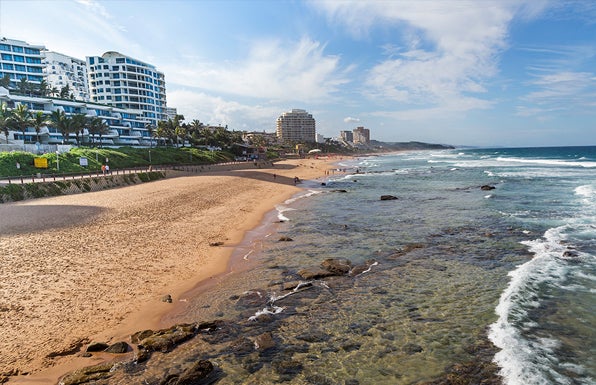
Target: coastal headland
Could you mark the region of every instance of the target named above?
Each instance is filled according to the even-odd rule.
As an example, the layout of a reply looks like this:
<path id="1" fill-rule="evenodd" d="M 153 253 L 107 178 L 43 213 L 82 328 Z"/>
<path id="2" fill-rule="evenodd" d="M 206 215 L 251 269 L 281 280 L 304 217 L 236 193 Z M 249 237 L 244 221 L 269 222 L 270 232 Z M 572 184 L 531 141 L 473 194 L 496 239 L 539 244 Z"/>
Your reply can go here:
<path id="1" fill-rule="evenodd" d="M 254 167 L 237 170 L 219 169 L 193 176 L 185 176 L 109 190 L 25 201 L 0 205 L 0 360 L 0 376 L 15 384 L 53 384 L 67 371 L 101 362 L 102 356 L 84 357 L 80 354 L 91 341 L 115 342 L 143 329 L 167 327 L 162 319 L 174 305 L 164 300 L 168 295 L 175 301 L 183 293 L 227 270 L 230 256 L 247 231 L 257 226 L 274 206 L 297 193 L 301 187 L 294 182 L 295 176 L 302 180 L 323 179 L 337 159 L 296 159 L 281 161 L 272 166 Z"/>

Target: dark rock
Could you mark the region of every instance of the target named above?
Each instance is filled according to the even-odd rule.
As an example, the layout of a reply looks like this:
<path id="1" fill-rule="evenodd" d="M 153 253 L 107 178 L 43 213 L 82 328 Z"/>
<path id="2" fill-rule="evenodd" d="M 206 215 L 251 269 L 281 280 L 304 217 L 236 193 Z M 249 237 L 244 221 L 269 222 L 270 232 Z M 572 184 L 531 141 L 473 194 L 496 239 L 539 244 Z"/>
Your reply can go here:
<path id="1" fill-rule="evenodd" d="M 93 342 L 89 344 L 86 350 L 88 352 L 98 352 L 103 351 L 109 347 L 110 346 L 106 343 L 100 342 Z"/>
<path id="2" fill-rule="evenodd" d="M 105 352 L 111 353 L 118 354 L 126 353 L 129 349 L 130 348 L 128 344 L 125 342 L 121 341 L 115 343 L 111 345 L 106 349 L 105 348 Z"/>
<path id="3" fill-rule="evenodd" d="M 482 187 L 481 185 L 481 190 L 487 191 L 494 190 L 496 187 L 489 185 L 483 185 Z"/>
<path id="4" fill-rule="evenodd" d="M 146 349 L 142 348 L 141 347 L 135 354 L 134 361 L 137 363 L 141 363 L 146 361 L 150 358 L 151 354 L 151 352 Z"/>
<path id="5" fill-rule="evenodd" d="M 144 330 L 135 333 L 131 335 L 131 341 L 133 344 L 137 344 L 144 339 L 154 334 L 153 330 Z"/>
<path id="6" fill-rule="evenodd" d="M 116 363 L 105 363 L 97 365 L 88 367 L 76 370 L 73 372 L 66 375 L 60 382 L 60 384 L 65 385 L 75 385 L 87 383 L 104 379 L 106 379 L 111 376 L 110 372 L 113 367 Z"/>
<path id="7" fill-rule="evenodd" d="M 290 359 L 281 359 L 273 362 L 273 367 L 277 373 L 281 376 L 283 381 L 288 381 L 290 380 L 302 371 L 303 367 L 302 363 L 298 361 Z"/>
<path id="8" fill-rule="evenodd" d="M 263 362 L 260 361 L 251 357 L 247 357 L 242 363 L 242 367 L 249 373 L 254 373 L 261 369 L 263 366 Z"/>
<path id="9" fill-rule="evenodd" d="M 579 253 L 576 251 L 570 250 L 566 250 L 563 254 L 564 257 L 573 258 L 579 257 Z"/>
<path id="10" fill-rule="evenodd" d="M 281 285 L 281 289 L 285 291 L 295 290 L 298 286 L 303 287 L 311 287 L 313 283 L 309 282 L 296 281 L 292 281 L 290 282 L 283 282 Z"/>
<path id="11" fill-rule="evenodd" d="M 344 385 L 360 385 L 359 381 L 355 379 L 349 379 L 345 380 L 345 381 Z"/>
<path id="12" fill-rule="evenodd" d="M 341 349 L 347 352 L 349 352 L 360 349 L 361 345 L 360 343 L 352 342 L 345 342 L 341 347 Z"/>
<path id="13" fill-rule="evenodd" d="M 258 306 L 263 306 L 267 302 L 267 298 L 259 290 L 253 290 L 243 293 L 243 295 L 239 297 L 236 303 L 236 308 L 248 308 L 248 307 L 252 308 Z"/>
<path id="14" fill-rule="evenodd" d="M 282 242 L 286 242 L 293 241 L 293 239 L 287 236 L 281 236 L 278 241 Z"/>
<path id="15" fill-rule="evenodd" d="M 209 246 L 214 247 L 220 246 L 224 245 L 224 242 L 220 241 L 216 241 L 218 242 L 211 242 L 210 241 Z"/>
<path id="16" fill-rule="evenodd" d="M 212 374 L 214 370 L 214 366 L 210 361 L 206 360 L 200 360 L 184 371 L 179 377 L 175 385 L 196 385 L 200 384 L 208 378 L 210 374 Z"/>
<path id="17" fill-rule="evenodd" d="M 195 335 L 194 327 L 189 325 L 176 325 L 171 328 L 162 330 L 155 333 L 149 337 L 142 340 L 139 348 L 143 348 L 149 351 L 153 351 L 168 352 L 181 343 L 191 338 Z"/>
<path id="18" fill-rule="evenodd" d="M 173 301 L 171 295 L 167 294 L 168 295 L 163 296 L 161 300 L 163 302 L 172 303 Z"/>
<path id="19" fill-rule="evenodd" d="M 274 348 L 276 344 L 271 333 L 267 332 L 256 337 L 254 345 L 255 345 L 256 349 L 263 351 L 272 348 Z"/>
<path id="20" fill-rule="evenodd" d="M 423 351 L 423 348 L 419 345 L 411 343 L 409 343 L 405 345 L 404 346 L 402 349 L 406 354 L 411 355 L 416 354 L 414 353 L 419 353 Z"/>
<path id="21" fill-rule="evenodd" d="M 395 196 L 391 195 L 382 195 L 380 198 L 380 200 L 384 201 L 387 200 L 395 200 L 399 199 Z"/>
<path id="22" fill-rule="evenodd" d="M 337 275 L 342 275 L 346 274 L 351 271 L 352 266 L 351 261 L 343 258 L 331 258 L 325 260 L 321 263 L 321 267 L 324 269 Z"/>
<path id="23" fill-rule="evenodd" d="M 347 193 L 347 190 L 343 189 L 333 189 L 335 190 L 331 190 L 331 192 L 346 193 Z"/>
<path id="24" fill-rule="evenodd" d="M 308 331 L 304 333 L 300 334 L 296 336 L 297 339 L 311 343 L 324 342 L 328 341 L 330 338 L 330 336 L 322 331 L 315 330 L 313 331 Z"/>
<path id="25" fill-rule="evenodd" d="M 385 288 L 381 287 L 376 287 L 371 290 L 371 291 L 373 294 L 384 295 L 388 293 L 388 292 Z"/>
<path id="26" fill-rule="evenodd" d="M 310 269 L 304 269 L 300 270 L 297 274 L 302 278 L 306 280 L 310 280 L 323 278 L 327 277 L 332 276 L 335 274 L 331 272 L 330 271 L 316 268 L 312 268 Z"/>
<path id="27" fill-rule="evenodd" d="M 254 351 L 255 345 L 251 340 L 245 337 L 241 337 L 230 344 L 230 348 L 236 356 L 241 356 L 246 355 Z"/>

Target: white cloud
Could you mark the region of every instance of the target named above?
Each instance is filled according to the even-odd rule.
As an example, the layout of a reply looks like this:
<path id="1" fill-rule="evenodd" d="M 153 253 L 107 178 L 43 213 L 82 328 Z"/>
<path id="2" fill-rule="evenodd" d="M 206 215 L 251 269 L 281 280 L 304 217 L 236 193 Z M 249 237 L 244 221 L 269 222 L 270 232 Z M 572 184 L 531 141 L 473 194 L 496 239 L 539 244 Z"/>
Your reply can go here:
<path id="1" fill-rule="evenodd" d="M 523 12 L 526 17 L 537 15 L 545 6 L 543 2 L 534 2 L 530 5 L 519 2 L 495 1 L 430 1 L 374 1 L 370 2 L 350 1 L 334 1 L 312 2 L 313 6 L 322 10 L 333 21 L 345 25 L 347 30 L 353 31 L 359 36 L 370 34 L 377 30 L 396 32 L 394 40 L 380 47 L 387 58 L 370 69 L 366 82 L 367 94 L 378 100 L 391 100 L 398 103 L 427 107 L 406 114 L 423 118 L 416 111 L 442 111 L 483 108 L 487 108 L 491 103 L 470 95 L 487 93 L 486 82 L 497 74 L 499 54 L 507 47 L 508 26 L 517 13 Z"/>
<path id="2" fill-rule="evenodd" d="M 347 123 L 356 123 L 360 122 L 360 119 L 358 118 L 350 117 L 346 117 L 345 119 L 344 117 L 344 122 Z"/>
<path id="3" fill-rule="evenodd" d="M 215 96 L 186 89 L 168 91 L 168 105 L 176 107 L 179 114 L 183 114 L 187 122 L 197 119 L 206 124 L 221 125 L 228 125 L 230 129 L 237 130 L 261 130 L 273 131 L 276 119 L 283 110 L 280 106 L 275 106 L 250 105 L 231 100 L 227 100 L 219 96 Z"/>
<path id="4" fill-rule="evenodd" d="M 249 56 L 243 60 L 216 64 L 212 63 L 185 61 L 172 66 L 167 65 L 162 69 L 169 74 L 168 82 L 186 85 L 220 93 L 279 100 L 310 101 L 324 100 L 332 96 L 340 86 L 348 82 L 346 74 L 349 69 L 340 69 L 340 56 L 324 55 L 324 44 L 305 38 L 293 44 L 283 44 L 279 40 L 257 42 L 251 48 Z"/>

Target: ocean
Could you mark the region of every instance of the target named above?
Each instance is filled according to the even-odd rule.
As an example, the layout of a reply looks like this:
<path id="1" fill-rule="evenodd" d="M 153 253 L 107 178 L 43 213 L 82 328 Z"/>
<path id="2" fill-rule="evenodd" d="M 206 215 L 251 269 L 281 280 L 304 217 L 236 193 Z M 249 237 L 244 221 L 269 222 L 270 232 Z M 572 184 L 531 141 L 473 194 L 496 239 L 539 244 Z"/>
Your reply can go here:
<path id="1" fill-rule="evenodd" d="M 149 362 L 117 372 L 109 383 L 161 383 L 197 360 L 210 360 L 217 369 L 216 384 L 502 384 L 513 385 L 554 384 L 596 384 L 596 147 L 586 147 L 514 148 L 437 150 L 378 155 L 341 161 L 336 167 L 347 171 L 330 174 L 324 181 L 305 181 L 305 191 L 276 207 L 260 227 L 250 232 L 233 257 L 232 272 L 200 288 L 201 295 L 190 294 L 175 319 L 191 323 L 218 320 L 216 326 L 166 354 L 155 353 Z M 323 261 L 332 258 L 357 267 L 348 275 L 304 279 L 303 270 L 316 271 Z M 382 195 L 391 195 L 396 199 L 380 200 Z"/>

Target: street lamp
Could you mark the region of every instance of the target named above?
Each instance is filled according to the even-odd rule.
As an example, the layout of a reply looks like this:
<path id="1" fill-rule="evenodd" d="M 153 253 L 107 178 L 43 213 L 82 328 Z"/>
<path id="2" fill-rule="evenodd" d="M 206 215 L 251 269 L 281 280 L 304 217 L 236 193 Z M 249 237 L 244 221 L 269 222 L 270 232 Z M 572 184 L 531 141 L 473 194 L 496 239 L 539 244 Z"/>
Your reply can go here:
<path id="1" fill-rule="evenodd" d="M 59 152 L 57 149 L 56 153 L 57 169 L 58 172 L 59 170 Z"/>
<path id="2" fill-rule="evenodd" d="M 148 150 L 149 158 L 149 162 L 151 165 L 151 150 Z"/>

